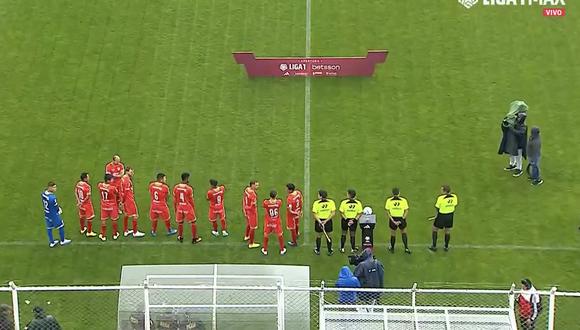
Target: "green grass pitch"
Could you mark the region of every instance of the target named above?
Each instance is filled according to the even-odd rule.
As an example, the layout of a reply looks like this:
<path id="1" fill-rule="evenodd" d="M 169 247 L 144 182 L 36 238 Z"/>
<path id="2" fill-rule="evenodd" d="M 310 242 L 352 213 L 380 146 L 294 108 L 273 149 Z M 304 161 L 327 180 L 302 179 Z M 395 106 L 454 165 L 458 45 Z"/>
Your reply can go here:
<path id="1" fill-rule="evenodd" d="M 275 254 L 264 257 L 242 244 L 241 191 L 249 179 L 261 180 L 260 199 L 272 187 L 283 193 L 286 182 L 295 182 L 302 190 L 304 177 L 305 80 L 301 79 L 248 79 L 241 66 L 235 64 L 230 52 L 248 50 L 260 56 L 305 55 L 306 1 L 153 0 L 101 1 L 51 0 L 0 0 L 0 139 L 2 184 L 0 190 L 0 281 L 15 280 L 20 285 L 118 284 L 122 264 L 223 263 L 309 264 L 313 280 L 334 280 L 346 256 L 313 256 L 313 224 L 304 223 L 303 244 L 282 257 Z M 378 1 L 312 1 L 312 55 L 364 55 L 367 49 L 389 49 L 390 56 L 371 79 L 311 79 L 311 197 L 319 187 L 327 189 L 332 199 L 341 200 L 347 187 L 355 187 L 361 200 L 381 215 L 375 241 L 385 244 L 388 237 L 382 206 L 392 186 L 399 186 L 410 202 L 409 235 L 414 255 L 403 255 L 399 236 L 397 254 L 387 254 L 382 244 L 376 251 L 386 268 L 387 287 L 436 286 L 505 288 L 527 275 L 541 288 L 579 289 L 580 254 L 578 167 L 580 63 L 578 3 L 567 0 L 568 17 L 545 18 L 538 7 L 477 7 L 467 10 L 453 0 Z M 173 243 L 174 237 L 143 238 L 142 242 L 165 242 L 159 246 L 125 239 L 92 245 L 79 235 L 72 187 L 81 171 L 91 172 L 94 186 L 114 152 L 136 169 L 135 184 L 141 229 L 149 230 L 147 184 L 158 171 L 165 171 L 172 186 L 182 171 L 190 171 L 197 198 L 198 227 L 205 241 L 198 245 Z M 499 123 L 510 101 L 523 98 L 530 106 L 528 124 L 541 126 L 543 139 L 542 187 L 531 187 L 523 176 L 515 180 L 502 170 L 507 160 L 495 154 L 500 136 Z M 431 227 L 424 219 L 433 213 L 433 203 L 440 184 L 449 183 L 460 198 L 450 252 L 427 253 Z M 49 179 L 59 183 L 58 195 L 72 246 L 48 250 L 38 194 Z M 230 187 L 225 199 L 232 235 L 228 238 L 211 238 L 203 193 L 211 176 Z M 560 323 L 571 319 L 580 302 L 561 305 Z M 535 246 L 534 250 L 508 249 L 501 246 Z M 97 313 L 99 301 L 96 297 L 90 309 Z"/>

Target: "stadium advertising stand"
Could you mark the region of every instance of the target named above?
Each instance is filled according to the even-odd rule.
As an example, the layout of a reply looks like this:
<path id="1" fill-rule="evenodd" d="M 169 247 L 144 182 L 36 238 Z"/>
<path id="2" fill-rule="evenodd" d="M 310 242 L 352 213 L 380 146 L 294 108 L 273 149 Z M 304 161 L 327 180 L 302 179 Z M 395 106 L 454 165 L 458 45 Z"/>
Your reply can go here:
<path id="1" fill-rule="evenodd" d="M 234 52 L 233 56 L 236 62 L 244 66 L 249 77 L 280 77 L 303 76 L 339 77 L 350 76 L 373 76 L 376 64 L 385 63 L 388 53 L 386 50 L 370 50 L 365 57 L 257 57 L 251 52 Z"/>

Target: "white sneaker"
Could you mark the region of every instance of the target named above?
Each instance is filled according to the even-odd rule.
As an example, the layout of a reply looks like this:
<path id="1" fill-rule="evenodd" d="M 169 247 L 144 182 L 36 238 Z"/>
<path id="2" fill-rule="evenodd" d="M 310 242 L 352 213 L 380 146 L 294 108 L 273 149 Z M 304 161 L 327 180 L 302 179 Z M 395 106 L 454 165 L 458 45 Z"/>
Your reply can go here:
<path id="1" fill-rule="evenodd" d="M 134 238 L 140 238 L 145 236 L 145 233 L 138 231 L 133 233 L 132 231 L 132 234 Z"/>
<path id="2" fill-rule="evenodd" d="M 211 231 L 212 235 L 217 237 L 218 235 L 219 237 L 219 232 L 217 231 L 212 231 L 212 233 Z"/>
<path id="3" fill-rule="evenodd" d="M 119 232 L 115 232 L 117 233 L 113 234 L 112 238 L 114 239 L 112 240 L 117 240 L 120 235 Z"/>
<path id="4" fill-rule="evenodd" d="M 50 243 L 49 242 L 49 247 L 52 248 L 58 245 L 59 241 L 57 240 L 54 241 Z"/>
<path id="5" fill-rule="evenodd" d="M 262 247 L 261 251 L 263 255 L 267 255 L 268 253 L 268 251 L 267 251 L 263 248 Z"/>
<path id="6" fill-rule="evenodd" d="M 230 235 L 229 234 L 227 231 L 223 230 L 222 231 L 222 236 L 226 237 Z"/>
<path id="7" fill-rule="evenodd" d="M 287 249 L 285 248 L 280 251 L 280 255 L 285 255 L 287 251 Z"/>
<path id="8" fill-rule="evenodd" d="M 64 240 L 60 242 L 61 247 L 62 246 L 70 244 L 72 241 L 73 240 L 68 239 L 64 239 Z"/>
<path id="9" fill-rule="evenodd" d="M 106 237 L 104 235 L 100 234 L 99 235 L 99 239 L 102 241 L 106 241 Z"/>
<path id="10" fill-rule="evenodd" d="M 124 237 L 127 237 L 133 233 L 133 231 L 131 230 L 127 230 L 129 231 L 126 231 L 123 233 Z"/>

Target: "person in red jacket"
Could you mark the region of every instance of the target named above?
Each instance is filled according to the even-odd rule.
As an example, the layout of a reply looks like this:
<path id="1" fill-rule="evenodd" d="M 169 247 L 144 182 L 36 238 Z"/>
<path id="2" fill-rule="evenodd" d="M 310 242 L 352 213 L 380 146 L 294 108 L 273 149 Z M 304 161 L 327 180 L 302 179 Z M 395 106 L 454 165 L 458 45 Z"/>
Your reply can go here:
<path id="1" fill-rule="evenodd" d="M 521 279 L 522 291 L 517 298 L 518 312 L 521 328 L 525 330 L 534 330 L 537 319 L 539 314 L 541 310 L 541 299 L 535 288 L 532 283 L 529 279 L 526 278 L 522 280 Z"/>

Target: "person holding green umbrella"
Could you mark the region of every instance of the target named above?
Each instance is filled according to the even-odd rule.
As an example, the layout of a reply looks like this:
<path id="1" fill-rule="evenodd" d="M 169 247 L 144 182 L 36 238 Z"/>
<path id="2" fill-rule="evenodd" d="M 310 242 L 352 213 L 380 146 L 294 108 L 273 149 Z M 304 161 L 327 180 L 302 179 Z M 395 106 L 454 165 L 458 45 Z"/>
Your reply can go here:
<path id="1" fill-rule="evenodd" d="M 524 101 L 513 101 L 510 105 L 510 109 L 503 119 L 501 124 L 502 134 L 502 139 L 499 147 L 498 154 L 509 154 L 509 165 L 503 169 L 507 171 L 513 171 L 513 177 L 520 177 L 523 173 L 522 166 L 523 162 L 522 158 L 527 158 L 526 152 L 527 138 L 527 127 L 525 123 L 526 118 L 527 118 L 528 106 Z"/>

